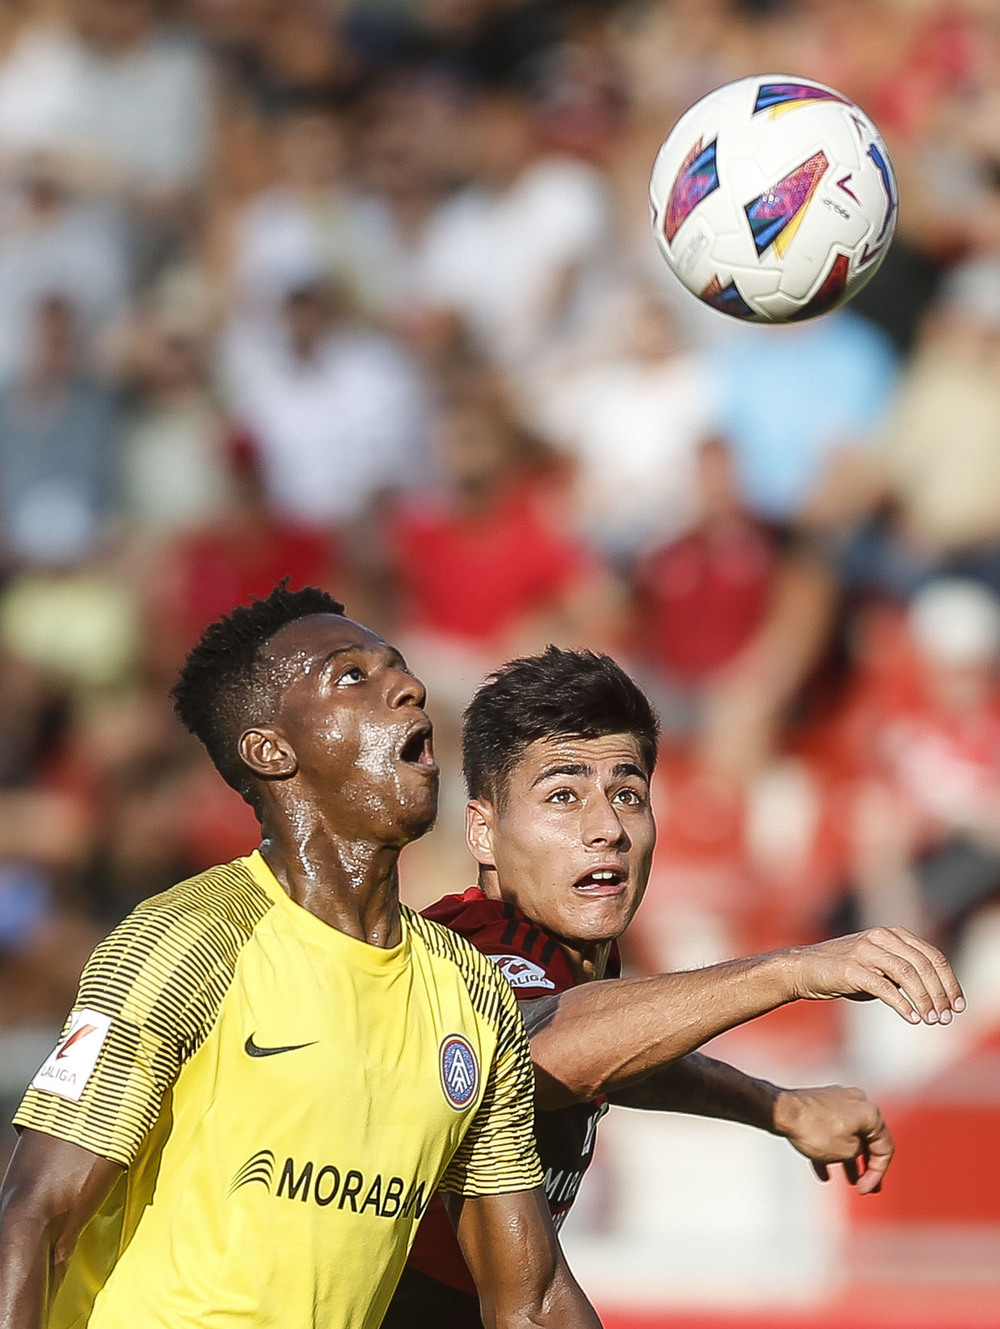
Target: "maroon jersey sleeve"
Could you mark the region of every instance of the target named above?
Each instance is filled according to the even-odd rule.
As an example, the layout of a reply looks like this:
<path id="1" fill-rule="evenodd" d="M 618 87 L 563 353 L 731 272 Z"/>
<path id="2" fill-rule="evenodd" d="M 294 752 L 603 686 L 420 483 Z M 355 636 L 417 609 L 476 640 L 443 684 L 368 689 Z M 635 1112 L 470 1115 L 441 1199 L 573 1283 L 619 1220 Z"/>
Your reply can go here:
<path id="1" fill-rule="evenodd" d="M 423 912 L 425 916 L 456 931 L 497 964 L 519 999 L 530 999 L 568 990 L 576 984 L 566 957 L 552 936 L 519 913 L 513 905 L 486 897 L 478 887 L 472 887 L 463 894 L 447 896 Z"/>

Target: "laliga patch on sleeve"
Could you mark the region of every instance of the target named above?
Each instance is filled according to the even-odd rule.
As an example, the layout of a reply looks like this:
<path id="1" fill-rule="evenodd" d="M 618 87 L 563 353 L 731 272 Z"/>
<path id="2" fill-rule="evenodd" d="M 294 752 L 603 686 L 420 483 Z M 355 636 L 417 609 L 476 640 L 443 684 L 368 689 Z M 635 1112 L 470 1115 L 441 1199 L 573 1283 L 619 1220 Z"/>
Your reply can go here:
<path id="1" fill-rule="evenodd" d="M 506 954 L 489 956 L 498 967 L 512 988 L 540 988 L 554 990 L 556 985 L 548 977 L 544 969 L 534 962 L 517 955 Z"/>
<path id="2" fill-rule="evenodd" d="M 70 1028 L 43 1064 L 31 1082 L 31 1088 L 57 1095 L 68 1100 L 79 1101 L 94 1070 L 110 1029 L 111 1021 L 110 1017 L 92 1010 L 83 1009 L 72 1012 Z"/>

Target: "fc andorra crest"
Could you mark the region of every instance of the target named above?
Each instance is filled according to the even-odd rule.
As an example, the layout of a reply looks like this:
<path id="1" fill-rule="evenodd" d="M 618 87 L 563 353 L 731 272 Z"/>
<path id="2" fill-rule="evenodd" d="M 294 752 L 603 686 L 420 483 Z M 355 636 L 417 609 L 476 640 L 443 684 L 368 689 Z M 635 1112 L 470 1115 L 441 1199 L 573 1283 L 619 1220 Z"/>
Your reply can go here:
<path id="1" fill-rule="evenodd" d="M 440 1051 L 440 1073 L 443 1090 L 447 1101 L 455 1110 L 462 1110 L 475 1098 L 479 1083 L 479 1068 L 476 1056 L 468 1041 L 460 1035 L 454 1034 L 443 1039 Z"/>

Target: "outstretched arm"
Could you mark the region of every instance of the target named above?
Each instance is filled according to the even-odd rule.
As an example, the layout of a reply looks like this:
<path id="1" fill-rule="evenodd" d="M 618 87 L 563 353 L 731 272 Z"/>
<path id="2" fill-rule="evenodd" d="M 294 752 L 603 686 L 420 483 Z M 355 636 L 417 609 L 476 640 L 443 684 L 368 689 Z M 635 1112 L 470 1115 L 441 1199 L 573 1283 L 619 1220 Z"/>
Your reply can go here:
<path id="1" fill-rule="evenodd" d="M 481 1313 L 485 1329 L 600 1329 L 599 1319 L 570 1272 L 558 1242 L 542 1187 L 500 1195 L 466 1197 L 444 1193 L 445 1202 L 457 1233 L 462 1252 L 479 1290 Z"/>
<path id="2" fill-rule="evenodd" d="M 80 1232 L 122 1175 L 122 1167 L 75 1145 L 32 1130 L 25 1130 L 17 1143 L 0 1194 L 0 1329 L 40 1329 L 48 1320 L 48 1309 Z"/>
<path id="3" fill-rule="evenodd" d="M 877 1106 L 859 1089 L 834 1086 L 788 1090 L 749 1076 L 731 1066 L 698 1053 L 692 1053 L 654 1072 L 636 1085 L 611 1095 L 613 1103 L 637 1108 L 688 1113 L 747 1124 L 786 1138 L 799 1153 L 809 1159 L 819 1179 L 828 1180 L 830 1165 L 843 1164 L 846 1179 L 863 1195 L 879 1191 L 895 1147 Z"/>
<path id="4" fill-rule="evenodd" d="M 796 999 L 825 1000 L 840 997 L 882 1000 L 911 1023 L 948 1023 L 966 1004 L 948 960 L 935 948 L 901 928 L 876 928 L 807 947 L 796 947 L 762 956 L 735 960 L 702 969 L 648 977 L 587 983 L 560 994 L 521 1003 L 535 1065 L 537 1105 L 548 1109 L 622 1090 L 697 1048 L 716 1035 Z"/>

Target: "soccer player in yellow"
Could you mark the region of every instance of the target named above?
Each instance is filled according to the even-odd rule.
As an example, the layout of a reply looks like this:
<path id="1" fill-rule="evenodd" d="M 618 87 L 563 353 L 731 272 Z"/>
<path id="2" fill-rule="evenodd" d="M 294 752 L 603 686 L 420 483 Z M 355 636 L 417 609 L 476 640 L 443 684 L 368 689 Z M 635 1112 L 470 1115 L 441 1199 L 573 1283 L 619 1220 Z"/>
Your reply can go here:
<path id="1" fill-rule="evenodd" d="M 512 992 L 493 964 L 454 934 L 409 912 L 398 900 L 397 859 L 402 846 L 428 829 L 436 811 L 437 777 L 422 686 L 396 652 L 321 591 L 283 589 L 212 624 L 191 653 L 173 693 L 178 714 L 205 744 L 218 770 L 258 812 L 263 834 L 259 852 L 202 874 L 142 904 L 94 951 L 61 1039 L 30 1085 L 15 1119 L 22 1132 L 0 1198 L 0 1326 L 4 1329 L 199 1329 L 271 1326 L 282 1329 L 375 1329 L 383 1316 L 418 1221 L 437 1185 L 446 1191 L 464 1255 L 478 1283 L 487 1326 L 591 1329 L 599 1323 L 565 1265 L 549 1219 L 532 1135 L 532 1065 Z"/>

